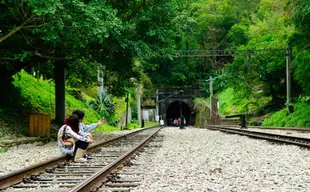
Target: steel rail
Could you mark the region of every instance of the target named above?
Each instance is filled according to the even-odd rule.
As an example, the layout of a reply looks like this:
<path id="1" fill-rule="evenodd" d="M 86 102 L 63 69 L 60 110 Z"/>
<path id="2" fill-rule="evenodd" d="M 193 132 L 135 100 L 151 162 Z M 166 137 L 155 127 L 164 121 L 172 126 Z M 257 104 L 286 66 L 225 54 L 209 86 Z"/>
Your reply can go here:
<path id="1" fill-rule="evenodd" d="M 296 145 L 307 148 L 310 148 L 310 138 L 306 138 L 294 136 L 284 135 L 263 132 L 253 131 L 245 129 L 240 129 L 226 127 L 220 126 L 211 125 L 207 128 L 213 130 L 219 130 L 219 131 L 231 133 L 236 134 L 243 135 L 255 138 L 265 139 L 266 140 L 278 142 L 291 144 Z"/>
<path id="2" fill-rule="evenodd" d="M 247 128 L 252 128 L 266 130 L 278 130 L 295 131 L 301 131 L 310 132 L 310 128 L 306 128 L 302 127 L 301 128 L 293 127 L 280 127 L 264 126 L 247 126 Z M 222 125 L 220 126 L 231 127 L 239 127 L 240 129 L 240 126 L 233 124 L 229 125 Z M 209 125 L 212 126 L 219 126 L 217 125 Z"/>
<path id="3" fill-rule="evenodd" d="M 304 128 L 288 127 L 278 127 L 262 126 L 247 126 L 250 128 L 255 128 L 265 130 L 263 129 L 267 130 L 265 129 L 270 130 L 281 130 L 296 131 L 301 131 L 310 132 L 310 128 Z"/>
<path id="4" fill-rule="evenodd" d="M 69 191 L 72 192 L 79 192 L 77 191 L 87 192 L 102 185 L 103 181 L 104 181 L 106 176 L 107 176 L 114 170 L 119 167 L 122 163 L 139 150 L 152 138 L 161 130 L 161 128 L 157 128 L 159 129 L 145 139 L 139 144 L 134 148 L 123 155 L 117 159 L 107 166 L 98 171 L 97 173 L 91 176 L 86 180 Z"/>
<path id="5" fill-rule="evenodd" d="M 28 176 L 32 174 L 39 173 L 46 170 L 48 168 L 54 167 L 55 166 L 60 163 L 70 159 L 70 157 L 63 155 L 49 160 L 20 169 L 4 175 L 0 176 L 0 190 L 4 189 L 8 187 L 18 183 L 22 181 L 24 177 Z M 94 145 L 89 148 L 88 151 L 92 151 L 96 149 L 104 146 L 123 138 L 126 137 L 130 136 L 143 131 L 147 129 L 152 129 L 150 128 L 144 128 L 146 129 L 141 129 L 109 140 Z M 151 128 L 155 128 L 157 127 L 153 127 Z"/>

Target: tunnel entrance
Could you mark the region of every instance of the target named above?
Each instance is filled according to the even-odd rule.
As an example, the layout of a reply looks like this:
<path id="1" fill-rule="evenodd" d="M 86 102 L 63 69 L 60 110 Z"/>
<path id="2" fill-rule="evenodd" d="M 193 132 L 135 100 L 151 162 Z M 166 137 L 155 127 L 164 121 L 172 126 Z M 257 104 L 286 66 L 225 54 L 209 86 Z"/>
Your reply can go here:
<path id="1" fill-rule="evenodd" d="M 181 112 L 181 105 L 182 107 L 182 113 L 183 117 L 187 120 L 186 121 L 187 126 L 191 121 L 190 116 L 191 118 L 191 110 L 189 106 L 186 103 L 178 101 L 176 101 L 172 103 L 168 106 L 166 113 L 166 121 L 168 125 L 172 125 L 173 121 L 176 119 L 180 118 Z"/>

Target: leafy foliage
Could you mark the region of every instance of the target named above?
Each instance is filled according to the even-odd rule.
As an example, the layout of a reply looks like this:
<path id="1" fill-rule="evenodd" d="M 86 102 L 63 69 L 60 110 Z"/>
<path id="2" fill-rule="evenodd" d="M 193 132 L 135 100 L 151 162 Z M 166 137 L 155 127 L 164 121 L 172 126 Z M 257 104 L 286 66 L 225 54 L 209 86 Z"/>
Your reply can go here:
<path id="1" fill-rule="evenodd" d="M 309 116 L 310 110 L 310 106 L 308 102 L 299 101 L 294 104 L 294 113 L 287 115 L 286 110 L 287 109 L 283 109 L 273 114 L 268 118 L 264 120 L 263 125 L 266 126 L 270 126 L 289 127 L 310 127 L 310 120 Z"/>
<path id="2" fill-rule="evenodd" d="M 221 114 L 227 115 L 232 114 L 245 113 L 250 112 L 254 112 L 262 107 L 268 103 L 271 99 L 270 97 L 263 97 L 262 98 L 261 93 L 257 93 L 256 96 L 249 97 L 246 95 L 241 95 L 243 94 L 231 88 L 229 88 L 218 94 L 217 95 L 219 100 L 220 106 L 219 110 Z"/>
<path id="3" fill-rule="evenodd" d="M 310 92 L 310 83 L 309 85 L 310 79 L 310 75 L 309 77 L 310 69 L 309 63 L 310 61 L 310 50 L 306 50 L 298 52 L 295 58 L 294 67 L 295 65 L 295 72 L 294 74 L 297 80 L 301 85 L 305 93 L 309 94 Z"/>
<path id="4" fill-rule="evenodd" d="M 231 65 L 229 65 L 230 85 L 236 89 L 242 90 L 251 94 L 260 89 L 262 89 L 264 94 L 268 96 L 272 96 L 274 103 L 284 103 L 284 97 L 286 93 L 285 75 L 285 55 L 284 53 L 286 45 L 294 32 L 294 27 L 290 24 L 291 16 L 289 11 L 292 7 L 289 0 L 269 1 L 261 0 L 258 4 L 257 12 L 252 13 L 251 17 L 246 21 L 234 24 L 232 33 L 236 33 L 236 29 L 243 34 L 242 37 L 247 37 L 247 44 L 239 44 L 238 49 L 241 50 L 279 50 L 277 51 L 271 51 L 265 55 L 255 53 L 252 53 L 250 61 L 248 57 L 237 57 Z M 241 39 L 231 40 L 233 45 L 237 45 L 240 40 Z"/>
<path id="5" fill-rule="evenodd" d="M 86 1 L 50 0 L 42 2 L 37 0 L 30 0 L 26 1 L 20 0 L 4 0 L 0 5 L 0 21 L 1 32 L 0 36 L 1 50 L 1 65 L 9 66 L 16 71 L 26 67 L 29 72 L 34 67 L 39 69 L 44 76 L 50 75 L 54 63 L 60 63 L 67 66 L 69 85 L 74 86 L 86 86 L 93 85 L 97 80 L 97 69 L 104 71 L 105 84 L 114 95 L 121 96 L 125 94 L 123 87 L 134 87 L 134 83 L 129 79 L 133 77 L 139 81 L 144 77 L 144 65 L 137 66 L 135 61 L 139 61 L 146 65 L 148 59 L 171 54 L 176 48 L 177 41 L 186 24 L 186 7 L 190 1 L 169 0 L 165 1 L 143 1 L 139 0 L 120 2 L 106 0 L 102 1 L 96 0 Z M 48 64 L 53 64 L 47 67 L 38 67 Z"/>
<path id="6" fill-rule="evenodd" d="M 19 89 L 22 97 L 22 111 L 29 113 L 33 112 L 37 112 L 49 114 L 54 119 L 55 111 L 55 99 L 54 84 L 52 81 L 48 81 L 41 79 L 37 79 L 29 74 L 22 70 L 22 71 L 13 76 L 14 80 L 13 85 Z M 84 101 L 78 100 L 67 91 L 66 96 L 66 111 L 67 115 L 72 114 L 72 111 L 76 109 L 81 109 L 87 114 L 86 123 L 91 123 L 96 122 L 100 119 L 100 115 L 86 104 Z"/>
<path id="7" fill-rule="evenodd" d="M 153 86 L 177 86 L 199 84 L 208 87 L 205 81 L 211 76 L 217 79 L 214 84 L 214 92 L 219 92 L 229 87 L 238 91 L 240 105 L 250 102 L 257 97 L 257 92 L 262 91 L 261 95 L 271 99 L 272 103 L 280 107 L 284 106 L 286 97 L 285 50 L 286 44 L 290 44 L 293 48 L 293 62 L 292 71 L 293 97 L 304 96 L 310 94 L 309 75 L 310 14 L 310 0 L 181 0 L 155 0 L 151 1 L 143 0 L 122 1 L 108 0 L 71 1 L 67 0 L 48 0 L 44 1 L 36 0 L 2 0 L 0 4 L 0 69 L 1 77 L 0 88 L 12 95 L 11 91 L 4 82 L 11 82 L 10 77 L 22 69 L 31 72 L 35 71 L 40 83 L 42 79 L 52 79 L 54 75 L 54 64 L 65 64 L 67 71 L 68 85 L 75 87 L 87 87 L 97 85 L 97 75 L 99 71 L 103 73 L 104 84 L 112 95 L 119 97 L 121 107 L 115 106 L 115 110 L 123 110 L 124 101 L 122 97 L 126 94 L 125 87 L 131 88 L 136 87 L 138 83 L 143 82 L 147 92 L 154 89 Z M 247 55 L 217 56 L 194 58 L 176 58 L 172 56 L 179 50 L 194 50 L 192 49 L 225 50 L 232 49 L 247 53 Z M 31 99 L 33 103 L 23 103 L 24 106 L 49 113 L 53 112 L 53 105 L 48 105 L 44 102 L 55 98 L 47 98 L 49 88 L 55 86 L 51 82 L 42 95 L 32 95 L 24 90 L 20 90 L 26 100 Z M 253 50 L 269 50 L 264 54 L 259 54 Z M 71 99 L 68 95 L 68 106 L 72 107 Z M 101 101 L 97 101 L 97 106 L 104 106 Z M 245 105 L 236 111 L 244 111 Z M 32 92 L 36 86 L 27 90 Z"/>
<path id="8" fill-rule="evenodd" d="M 296 9 L 293 22 L 295 23 L 296 27 L 296 32 L 292 38 L 292 40 L 296 45 L 296 55 L 294 63 L 295 71 L 294 75 L 297 80 L 302 87 L 305 93 L 308 94 L 310 93 L 309 76 L 309 69 L 310 71 L 309 64 L 310 60 L 309 53 L 310 49 L 309 45 L 310 41 L 310 33 L 309 31 L 310 27 L 309 23 L 310 19 L 310 1 L 308 0 L 299 0 Z"/>
<path id="9" fill-rule="evenodd" d="M 89 105 L 103 117 L 105 118 L 110 125 L 116 126 L 115 122 L 112 121 L 115 113 L 115 105 L 112 100 L 111 96 L 109 95 L 107 91 L 104 91 L 101 96 L 98 97 L 97 100 L 93 100 L 89 102 Z"/>

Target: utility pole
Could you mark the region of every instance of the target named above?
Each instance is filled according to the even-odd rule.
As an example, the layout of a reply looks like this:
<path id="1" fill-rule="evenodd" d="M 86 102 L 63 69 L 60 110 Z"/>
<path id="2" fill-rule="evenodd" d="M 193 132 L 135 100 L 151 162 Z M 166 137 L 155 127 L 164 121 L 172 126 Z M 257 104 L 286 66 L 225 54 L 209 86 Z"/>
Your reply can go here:
<path id="1" fill-rule="evenodd" d="M 141 120 L 141 84 L 139 84 L 137 90 L 137 109 L 138 123 L 140 126 Z"/>
<path id="2" fill-rule="evenodd" d="M 184 125 L 184 120 L 182 106 L 182 98 L 184 91 L 182 90 L 179 91 L 180 97 L 180 102 L 179 100 L 180 110 L 180 120 L 179 125 L 180 123 L 180 129 L 184 129 L 185 128 Z"/>
<path id="3" fill-rule="evenodd" d="M 126 115 L 125 128 L 127 128 L 128 122 L 128 108 L 129 98 L 129 94 L 127 91 L 127 96 L 125 100 L 126 104 Z"/>
<path id="4" fill-rule="evenodd" d="M 210 107 L 211 105 L 210 110 L 210 119 L 212 119 L 212 114 L 213 110 L 212 109 L 212 105 L 213 91 L 213 87 L 212 76 L 210 76 L 209 79 L 209 85 L 210 89 L 209 87 L 210 91 Z"/>
<path id="5" fill-rule="evenodd" d="M 158 88 L 156 91 L 156 120 L 158 124 L 159 118 L 159 97 Z"/>
<path id="6" fill-rule="evenodd" d="M 291 69 L 292 53 L 292 49 L 290 45 L 288 44 L 287 43 L 286 52 L 286 74 L 287 90 L 287 111 L 288 113 L 292 113 L 294 109 L 291 103 L 292 96 L 291 87 Z"/>
<path id="7" fill-rule="evenodd" d="M 97 71 L 98 87 L 98 95 L 100 99 L 102 99 L 104 87 L 103 86 L 103 73 L 99 66 L 98 67 Z"/>

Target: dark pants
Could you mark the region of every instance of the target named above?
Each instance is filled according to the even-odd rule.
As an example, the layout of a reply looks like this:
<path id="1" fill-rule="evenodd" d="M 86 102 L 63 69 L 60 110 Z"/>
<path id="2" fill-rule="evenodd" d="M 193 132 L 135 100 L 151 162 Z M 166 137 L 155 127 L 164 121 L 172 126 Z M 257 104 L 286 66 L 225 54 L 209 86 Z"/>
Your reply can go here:
<path id="1" fill-rule="evenodd" d="M 74 155 L 74 157 L 78 148 L 79 148 L 83 150 L 86 150 L 88 148 L 89 144 L 88 142 L 84 142 L 84 141 L 77 140 L 75 144 Z"/>
<path id="2" fill-rule="evenodd" d="M 142 119 L 142 124 L 141 128 L 144 128 L 144 123 L 145 125 L 144 119 Z"/>

